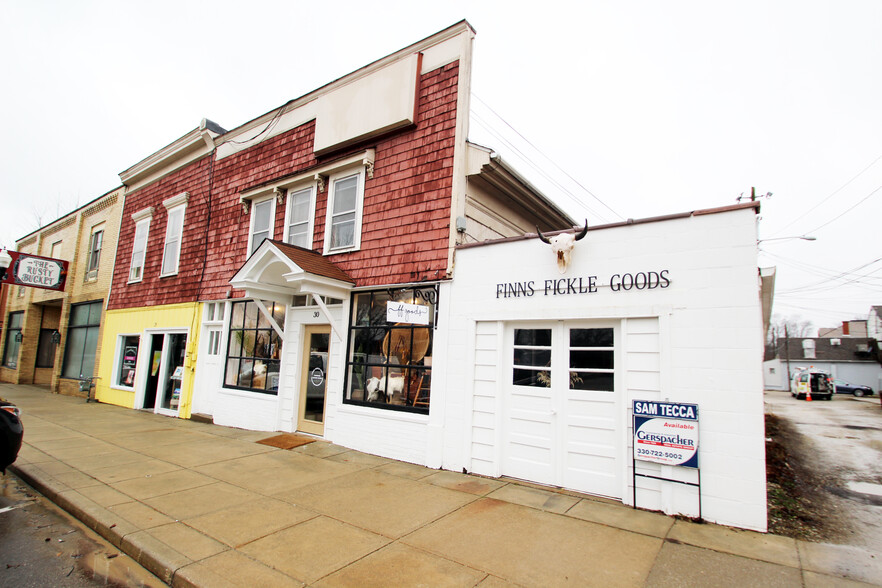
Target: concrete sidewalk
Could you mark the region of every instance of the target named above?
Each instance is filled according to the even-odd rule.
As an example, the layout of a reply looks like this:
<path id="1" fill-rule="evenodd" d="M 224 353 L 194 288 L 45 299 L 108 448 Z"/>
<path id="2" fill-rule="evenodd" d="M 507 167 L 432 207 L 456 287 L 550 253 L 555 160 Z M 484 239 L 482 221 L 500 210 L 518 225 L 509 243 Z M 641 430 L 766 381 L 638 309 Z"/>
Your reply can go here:
<path id="1" fill-rule="evenodd" d="M 839 586 L 882 585 L 882 561 L 855 547 L 826 545 L 684 521 L 632 509 L 612 501 L 520 483 L 428 469 L 352 451 L 320 440 L 287 451 L 256 443 L 273 435 L 175 419 L 51 394 L 37 387 L 0 384 L 0 395 L 15 402 L 23 411 L 25 442 L 13 471 L 172 586 L 480 586 L 484 588 L 504 586 Z"/>

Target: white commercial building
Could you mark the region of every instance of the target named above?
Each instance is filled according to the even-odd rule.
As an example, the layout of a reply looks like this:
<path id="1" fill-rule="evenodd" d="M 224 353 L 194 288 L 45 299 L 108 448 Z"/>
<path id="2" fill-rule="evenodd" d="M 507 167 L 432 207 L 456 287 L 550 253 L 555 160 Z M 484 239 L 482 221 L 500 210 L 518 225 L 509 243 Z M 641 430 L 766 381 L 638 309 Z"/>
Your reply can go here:
<path id="1" fill-rule="evenodd" d="M 592 228 L 573 248 L 567 270 L 561 274 L 552 247 L 531 236 L 458 247 L 454 279 L 446 300 L 449 318 L 438 326 L 446 342 L 443 468 L 493 476 L 509 476 L 619 499 L 631 505 L 634 494 L 632 406 L 635 400 L 697 404 L 700 435 L 697 469 L 637 461 L 636 498 L 638 507 L 691 516 L 699 516 L 699 487 L 667 481 L 671 479 L 700 485 L 701 514 L 706 521 L 766 531 L 766 507 L 762 359 L 764 334 L 757 258 L 756 205 L 751 204 Z"/>

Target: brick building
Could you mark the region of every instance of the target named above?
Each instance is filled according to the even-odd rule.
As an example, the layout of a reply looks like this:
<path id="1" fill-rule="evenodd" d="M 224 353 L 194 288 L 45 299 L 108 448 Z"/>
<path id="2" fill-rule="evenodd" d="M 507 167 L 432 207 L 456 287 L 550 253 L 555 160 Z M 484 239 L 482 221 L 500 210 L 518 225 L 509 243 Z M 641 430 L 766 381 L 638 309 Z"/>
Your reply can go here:
<path id="1" fill-rule="evenodd" d="M 18 286 L 8 286 L 6 326 L 4 333 L 0 381 L 48 386 L 53 392 L 80 396 L 79 379 L 96 376 L 97 358 L 101 352 L 101 336 L 105 306 L 110 289 L 122 203 L 122 187 L 109 192 L 17 241 L 16 249 L 20 252 L 69 261 L 65 291 L 57 291 Z"/>

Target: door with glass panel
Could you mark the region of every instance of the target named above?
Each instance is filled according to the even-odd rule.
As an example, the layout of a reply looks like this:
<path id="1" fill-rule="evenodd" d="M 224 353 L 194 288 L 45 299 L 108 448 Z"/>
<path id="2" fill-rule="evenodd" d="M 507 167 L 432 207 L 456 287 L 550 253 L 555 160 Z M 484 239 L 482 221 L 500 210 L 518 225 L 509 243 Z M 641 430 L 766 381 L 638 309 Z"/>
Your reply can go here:
<path id="1" fill-rule="evenodd" d="M 150 333 L 149 338 L 149 346 L 147 358 L 148 368 L 142 403 L 142 408 L 151 409 L 155 412 L 177 417 L 182 399 L 187 333 Z"/>
<path id="2" fill-rule="evenodd" d="M 297 429 L 309 433 L 323 436 L 324 428 L 328 374 L 331 325 L 312 325 L 304 327 L 304 343 L 302 355 L 300 397 Z"/>
<path id="3" fill-rule="evenodd" d="M 615 370 L 615 325 L 568 322 L 539 323 L 512 325 L 506 332 L 510 359 L 508 375 L 510 379 L 504 401 L 502 469 L 505 475 L 607 496 L 620 496 L 621 490 L 620 403 L 617 396 Z"/>

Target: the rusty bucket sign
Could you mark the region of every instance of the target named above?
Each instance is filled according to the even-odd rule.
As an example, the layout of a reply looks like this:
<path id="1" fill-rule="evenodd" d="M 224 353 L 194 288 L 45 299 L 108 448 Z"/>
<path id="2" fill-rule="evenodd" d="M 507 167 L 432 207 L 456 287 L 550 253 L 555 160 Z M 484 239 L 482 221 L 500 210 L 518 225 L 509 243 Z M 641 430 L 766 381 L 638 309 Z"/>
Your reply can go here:
<path id="1" fill-rule="evenodd" d="M 68 269 L 68 261 L 22 253 L 13 251 L 8 252 L 12 260 L 3 282 L 12 285 L 25 286 L 60 291 L 64 290 Z"/>

